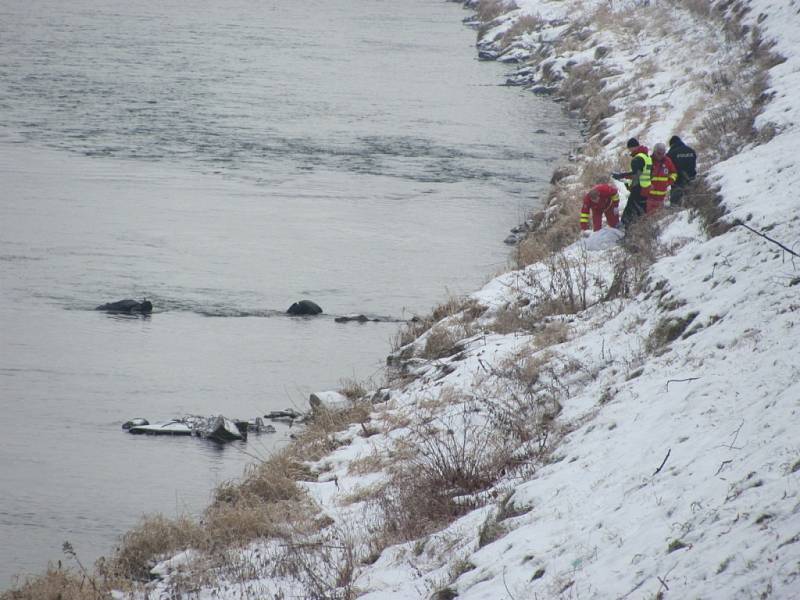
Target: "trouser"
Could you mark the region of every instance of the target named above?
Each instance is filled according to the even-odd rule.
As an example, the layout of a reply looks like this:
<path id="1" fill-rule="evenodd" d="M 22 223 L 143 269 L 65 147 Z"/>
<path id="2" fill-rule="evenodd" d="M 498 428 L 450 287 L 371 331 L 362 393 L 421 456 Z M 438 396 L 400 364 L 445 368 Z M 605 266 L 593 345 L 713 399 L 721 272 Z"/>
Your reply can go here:
<path id="1" fill-rule="evenodd" d="M 663 208 L 664 204 L 664 198 L 662 197 L 654 198 L 649 196 L 646 200 L 646 214 L 650 215 Z"/>
<path id="2" fill-rule="evenodd" d="M 612 228 L 618 226 L 619 220 L 615 207 L 611 206 L 604 210 L 600 209 L 591 208 L 593 231 L 599 231 L 602 227 L 602 221 L 603 215 L 605 215 L 608 226 Z"/>
<path id="3" fill-rule="evenodd" d="M 670 193 L 670 204 L 677 207 L 682 206 L 687 191 L 692 182 L 691 180 L 685 181 L 679 181 L 672 185 Z"/>
<path id="4" fill-rule="evenodd" d="M 627 227 L 645 213 L 646 208 L 645 204 L 645 200 L 642 195 L 640 186 L 636 186 L 631 188 L 626 206 L 622 215 L 622 223 Z"/>

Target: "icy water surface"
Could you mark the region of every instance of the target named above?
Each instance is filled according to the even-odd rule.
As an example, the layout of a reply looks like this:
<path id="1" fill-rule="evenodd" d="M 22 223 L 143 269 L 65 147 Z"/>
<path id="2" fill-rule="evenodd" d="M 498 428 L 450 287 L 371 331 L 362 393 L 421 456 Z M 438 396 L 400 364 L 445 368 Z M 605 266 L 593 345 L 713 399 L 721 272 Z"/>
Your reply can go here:
<path id="1" fill-rule="evenodd" d="M 113 550 L 117 537 L 146 513 L 196 514 L 206 506 L 211 490 L 284 441 L 286 430 L 222 448 L 196 440 L 129 436 L 119 425 L 131 417 L 162 419 L 189 413 L 251 417 L 290 405 L 304 410 L 309 391 L 336 388 L 343 379 L 379 377 L 396 323 L 336 324 L 332 317 L 353 312 L 400 319 L 427 310 L 447 296 L 472 291 L 507 262 L 502 240 L 543 192 L 554 162 L 567 153 L 575 132 L 558 107 L 519 89 L 501 87 L 503 66 L 475 61 L 474 34 L 458 22 L 467 14 L 457 4 L 426 0 L 192 1 L 163 0 L 4 0 L 0 5 L 0 397 L 5 427 L 0 449 L 0 588 L 11 586 L 14 574 L 42 571 L 48 561 L 62 559 L 61 543 L 70 541 L 85 564 Z M 157 308 L 150 318 L 111 316 L 91 310 L 103 302 L 147 296 Z M 327 314 L 315 319 L 285 317 L 283 311 L 301 297 L 316 300 Z"/>

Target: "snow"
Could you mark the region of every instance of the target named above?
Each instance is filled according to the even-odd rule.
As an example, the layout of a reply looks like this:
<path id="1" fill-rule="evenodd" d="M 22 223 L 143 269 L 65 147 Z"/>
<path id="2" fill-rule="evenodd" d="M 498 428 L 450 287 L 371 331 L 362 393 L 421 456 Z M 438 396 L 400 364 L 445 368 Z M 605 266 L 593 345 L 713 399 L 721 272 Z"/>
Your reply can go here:
<path id="1" fill-rule="evenodd" d="M 414 439 L 413 423 L 423 415 L 470 437 L 472 452 L 487 441 L 476 434 L 489 419 L 483 411 L 466 412 L 471 401 L 488 397 L 501 402 L 504 391 L 492 373 L 527 351 L 553 365 L 552 378 L 568 392 L 560 398 L 551 456 L 542 463 L 498 479 L 486 502 L 428 537 L 385 547 L 375 561 L 356 564 L 353 586 L 371 600 L 426 598 L 447 587 L 461 599 L 632 598 L 800 598 L 800 363 L 797 353 L 800 278 L 797 257 L 740 226 L 710 238 L 688 211 L 675 211 L 664 220 L 660 243 L 671 250 L 649 269 L 649 286 L 633 300 L 604 300 L 600 291 L 610 284 L 619 257 L 618 232 L 606 228 L 564 249 L 563 257 L 585 266 L 599 287 L 590 289 L 586 310 L 544 320 L 568 327 L 568 336 L 536 351 L 536 332 L 480 333 L 467 338 L 459 355 L 418 363 L 416 379 L 393 391 L 389 402 L 376 406 L 375 423 L 400 422 L 364 439 L 355 427 L 338 436 L 345 444 L 311 467 L 324 474 L 316 481 L 303 484 L 322 511 L 361 545 L 378 516 L 368 503 L 342 501 L 359 490 L 376 489 L 390 477 L 385 467 L 366 474 L 351 474 L 353 462 L 371 455 L 386 456 L 399 440 Z M 727 92 L 704 84 L 703 73 L 736 68 L 746 49 L 728 46 L 724 32 L 673 2 L 652 0 L 652 10 L 670 11 L 670 27 L 621 34 L 617 29 L 598 32 L 592 44 L 611 48 L 601 61 L 612 73 L 609 84 L 632 92 L 615 100 L 616 112 L 604 121 L 608 158 L 620 160 L 625 140 L 634 134 L 650 145 L 678 132 L 688 143 L 703 117 Z M 769 89 L 773 94 L 756 123 L 775 125 L 777 134 L 760 145 L 743 146 L 735 156 L 708 167 L 728 211 L 726 222 L 740 220 L 797 251 L 796 187 L 800 107 L 800 5 L 793 1 L 749 0 L 742 23 L 757 28 L 786 60 L 769 70 Z M 487 308 L 480 322 L 486 324 L 504 308 L 525 299 L 535 302 L 554 280 L 546 261 L 498 276 L 470 297 Z M 522 48 L 566 30 L 562 21 L 584 17 L 606 2 L 565 3 L 553 0 L 516 0 L 520 14 L 537 15 L 553 22 L 538 35 L 523 35 Z M 255 577 L 251 585 L 290 597 L 305 597 L 295 581 Z M 202 590 L 197 597 L 231 600 L 253 596 L 220 577 L 219 586 Z M 516 509 L 499 523 L 501 534 L 482 545 L 479 532 L 504 506 Z M 643 81 L 628 61 L 638 55 L 658 61 L 658 72 Z M 169 565 L 161 564 L 151 598 L 170 589 Z M 685 324 L 673 341 L 658 341 L 657 328 L 669 322 Z M 577 45 L 572 53 L 556 57 L 556 64 L 592 59 L 593 53 Z M 514 19 L 505 19 L 488 37 L 502 34 Z M 642 2 L 614 3 L 635 12 Z M 448 393 L 459 400 L 436 403 Z M 244 552 L 272 544 L 264 540 Z"/>

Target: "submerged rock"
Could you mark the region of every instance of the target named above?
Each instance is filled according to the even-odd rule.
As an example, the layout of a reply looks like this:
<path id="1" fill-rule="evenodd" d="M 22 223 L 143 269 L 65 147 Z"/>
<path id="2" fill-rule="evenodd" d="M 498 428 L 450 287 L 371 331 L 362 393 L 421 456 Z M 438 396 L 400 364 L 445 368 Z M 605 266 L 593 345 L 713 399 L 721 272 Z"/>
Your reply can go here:
<path id="1" fill-rule="evenodd" d="M 377 318 L 370 318 L 362 314 L 356 315 L 348 315 L 336 317 L 334 321 L 338 323 L 353 322 L 365 323 L 368 322 L 378 322 L 381 320 Z"/>
<path id="2" fill-rule="evenodd" d="M 151 302 L 145 299 L 141 302 L 131 299 L 126 299 L 118 301 L 104 304 L 96 307 L 95 310 L 105 311 L 110 313 L 143 314 L 148 314 L 152 312 L 153 306 Z"/>
<path id="3" fill-rule="evenodd" d="M 348 408 L 352 403 L 348 397 L 336 391 L 323 391 L 310 394 L 309 402 L 313 410 L 317 410 L 322 408 L 329 410 L 338 410 Z"/>
<path id="4" fill-rule="evenodd" d="M 322 308 L 314 302 L 309 300 L 302 300 L 292 304 L 287 310 L 286 312 L 291 315 L 317 315 L 323 312 Z"/>

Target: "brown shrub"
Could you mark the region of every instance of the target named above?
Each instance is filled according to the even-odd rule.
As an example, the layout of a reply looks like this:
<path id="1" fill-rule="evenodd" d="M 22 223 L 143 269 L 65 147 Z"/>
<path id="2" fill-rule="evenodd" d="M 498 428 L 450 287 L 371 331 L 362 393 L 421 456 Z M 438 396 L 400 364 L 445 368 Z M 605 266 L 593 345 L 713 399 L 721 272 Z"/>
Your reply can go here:
<path id="1" fill-rule="evenodd" d="M 660 320 L 649 336 L 646 342 L 645 347 L 648 352 L 654 352 L 668 345 L 682 335 L 698 315 L 700 313 L 694 311 L 689 313 L 684 317 L 666 317 Z"/>
<path id="2" fill-rule="evenodd" d="M 189 517 L 183 516 L 174 519 L 170 519 L 160 514 L 144 516 L 137 526 L 125 533 L 122 538 L 121 543 L 110 563 L 108 570 L 118 576 L 140 581 L 148 581 L 150 570 L 158 558 L 165 557 L 192 547 L 201 547 L 205 537 L 199 525 Z"/>
<path id="3" fill-rule="evenodd" d="M 483 23 L 487 23 L 506 13 L 516 9 L 517 7 L 513 0 L 479 0 L 476 12 L 478 19 Z"/>
<path id="4" fill-rule="evenodd" d="M 423 417 L 422 422 L 411 426 L 409 435 L 398 442 L 398 455 L 404 458 L 395 463 L 389 485 L 372 502 L 382 516 L 384 538 L 392 542 L 415 539 L 443 527 L 481 503 L 474 494 L 492 486 L 504 471 L 511 453 L 511 448 L 497 431 L 479 415 L 465 405 L 460 411 L 449 416 Z"/>
<path id="5" fill-rule="evenodd" d="M 573 212 L 566 202 L 557 202 L 542 221 L 542 226 L 530 234 L 517 245 L 514 257 L 517 269 L 542 261 L 553 253 L 562 249 L 577 239 L 579 232 L 577 214 L 579 207 Z"/>
<path id="6" fill-rule="evenodd" d="M 535 336 L 535 344 L 539 349 L 554 345 L 563 343 L 569 340 L 570 328 L 566 322 L 559 320 L 553 320 L 546 323 L 544 328 L 540 329 Z"/>
<path id="7" fill-rule="evenodd" d="M 536 321 L 551 315 L 573 314 L 586 309 L 593 294 L 603 294 L 605 285 L 603 281 L 592 274 L 589 269 L 589 254 L 585 247 L 581 247 L 577 255 L 567 254 L 563 251 L 553 253 L 540 263 L 541 268 L 526 273 L 527 285 L 535 292 L 536 300 L 532 305 L 531 313 Z"/>
<path id="8" fill-rule="evenodd" d="M 614 114 L 611 104 L 615 92 L 607 87 L 604 79 L 612 74 L 610 70 L 593 61 L 575 65 L 568 69 L 566 76 L 561 82 L 559 88 L 559 93 L 567 100 L 570 110 L 579 110 L 587 125 L 589 134 L 593 135 L 600 132 L 602 120 Z"/>
<path id="9" fill-rule="evenodd" d="M 402 326 L 392 341 L 392 350 L 396 351 L 419 338 L 435 324 L 445 318 L 460 314 L 460 321 L 465 327 L 474 322 L 486 309 L 474 299 L 454 296 L 450 296 L 446 301 L 434 308 L 430 315 L 422 317 L 416 316 Z"/>
<path id="10" fill-rule="evenodd" d="M 353 378 L 347 378 L 340 381 L 341 388 L 338 391 L 352 401 L 355 401 L 365 396 L 368 391 L 368 387 L 366 383 Z"/>
<path id="11" fill-rule="evenodd" d="M 656 259 L 663 254 L 664 250 L 660 242 L 661 228 L 661 218 L 642 216 L 627 228 L 626 233 L 620 244 L 620 250 L 615 255 L 614 276 L 611 284 L 604 297 L 605 301 L 617 298 L 631 298 L 635 296 L 646 288 L 649 269 Z"/>
<path id="12" fill-rule="evenodd" d="M 353 583 L 357 565 L 359 561 L 355 543 L 350 535 L 335 527 L 328 527 L 325 531 L 295 537 L 283 544 L 273 560 L 275 567 L 271 574 L 275 576 L 291 577 L 302 585 L 303 598 L 310 600 L 352 600 L 357 597 L 358 592 Z"/>
<path id="13" fill-rule="evenodd" d="M 97 582 L 88 578 L 84 574 L 79 575 L 70 571 L 54 567 L 50 564 L 44 574 L 27 580 L 18 587 L 0 594 L 0 600 L 110 600 L 111 596 L 107 588 L 102 589 Z"/>
<path id="14" fill-rule="evenodd" d="M 561 400 L 564 395 L 564 388 L 557 384 L 557 377 L 554 368 L 548 364 L 554 359 L 551 353 L 534 353 L 532 347 L 521 351 L 490 370 L 489 377 L 482 382 L 483 397 L 478 400 L 486 411 L 495 430 L 502 431 L 518 443 L 535 442 L 530 451 L 541 453 L 546 449 L 550 429 L 553 421 L 561 410 Z M 518 455 L 518 460 L 522 460 L 525 456 Z"/>
<path id="15" fill-rule="evenodd" d="M 535 323 L 526 307 L 516 304 L 505 306 L 499 309 L 489 327 L 491 331 L 502 334 L 506 334 L 525 331 L 531 331 L 535 330 Z"/>
<path id="16" fill-rule="evenodd" d="M 263 503 L 278 503 L 299 499 L 304 495 L 296 482 L 316 479 L 308 468 L 297 460 L 287 451 L 283 451 L 265 461 L 249 465 L 246 469 L 244 479 L 240 482 L 229 482 L 221 484 L 215 491 L 214 498 L 209 511 L 220 505 L 233 505 L 250 502 L 255 499 Z"/>
<path id="17" fill-rule="evenodd" d="M 699 145 L 719 161 L 723 161 L 737 154 L 745 144 L 757 138 L 757 131 L 754 125 L 755 119 L 760 111 L 760 107 L 754 105 L 751 100 L 742 96 L 731 99 L 723 105 L 709 111 L 696 130 L 696 134 Z"/>
<path id="18" fill-rule="evenodd" d="M 686 189 L 682 202 L 691 210 L 692 218 L 700 218 L 704 229 L 709 236 L 714 237 L 726 233 L 733 225 L 722 220 L 727 212 L 718 187 L 712 187 L 707 178 L 701 175 L 696 178 Z"/>
<path id="19" fill-rule="evenodd" d="M 306 504 L 298 501 L 268 502 L 255 496 L 242 496 L 234 503 L 217 503 L 207 510 L 204 519 L 204 527 L 211 551 L 244 546 L 256 539 L 289 537 L 292 528 L 296 529 L 301 517 L 301 509 L 305 508 L 302 515 L 307 516 L 313 514 L 310 503 Z"/>
<path id="20" fill-rule="evenodd" d="M 503 35 L 500 41 L 500 46 L 504 49 L 511 45 L 514 40 L 520 36 L 528 33 L 541 30 L 544 26 L 544 22 L 540 16 L 536 15 L 521 15 L 514 23 Z"/>
<path id="21" fill-rule="evenodd" d="M 420 354 L 421 357 L 431 359 L 438 359 L 453 355 L 460 351 L 459 341 L 464 338 L 463 332 L 458 329 L 441 325 L 437 325 L 430 330 L 424 348 Z"/>

